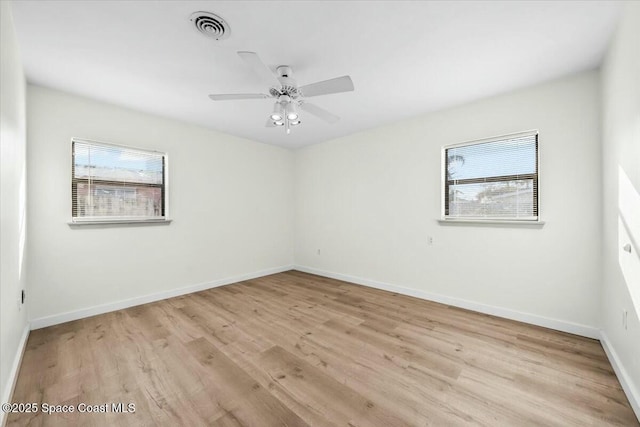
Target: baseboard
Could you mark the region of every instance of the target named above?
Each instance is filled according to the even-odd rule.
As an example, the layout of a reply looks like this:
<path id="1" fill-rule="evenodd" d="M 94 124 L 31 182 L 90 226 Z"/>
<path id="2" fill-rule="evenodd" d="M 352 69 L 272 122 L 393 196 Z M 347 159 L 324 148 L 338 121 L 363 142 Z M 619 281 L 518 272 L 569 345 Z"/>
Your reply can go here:
<path id="1" fill-rule="evenodd" d="M 626 370 L 620 360 L 615 350 L 604 331 L 600 331 L 600 340 L 606 354 L 617 376 L 635 414 L 640 422 L 640 392 L 636 387 L 631 377 Z"/>
<path id="2" fill-rule="evenodd" d="M 509 319 L 544 327 L 560 331 L 595 339 L 600 339 L 600 331 L 595 328 L 588 326 L 518 311 L 476 302 L 448 296 L 399 286 L 377 281 L 318 269 L 299 265 L 294 265 L 293 269 L 304 272 L 388 291 L 436 302 Z"/>
<path id="3" fill-rule="evenodd" d="M 268 269 L 198 284 L 133 298 L 109 303 L 49 316 L 33 319 L 31 321 L 31 329 L 33 330 L 101 314 L 170 298 L 204 290 L 278 273 L 293 269 L 293 265 L 287 265 Z"/>
<path id="4" fill-rule="evenodd" d="M 1 403 L 6 403 L 11 402 L 11 400 L 19 372 L 30 330 L 30 326 L 27 322 L 23 331 L 13 363 L 9 372 L 9 379 L 3 391 Z M 0 426 L 4 426 L 6 422 L 6 414 L 4 411 L 0 411 Z"/>

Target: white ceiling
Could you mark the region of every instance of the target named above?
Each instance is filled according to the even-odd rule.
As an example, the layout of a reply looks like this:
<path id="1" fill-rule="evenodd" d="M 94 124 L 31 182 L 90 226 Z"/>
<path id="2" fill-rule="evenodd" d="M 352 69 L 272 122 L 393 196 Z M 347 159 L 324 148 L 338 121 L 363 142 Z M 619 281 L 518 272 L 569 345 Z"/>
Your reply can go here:
<path id="1" fill-rule="evenodd" d="M 26 73 L 30 82 L 136 109 L 197 124 L 253 140 L 293 148 L 315 143 L 414 116 L 599 66 L 619 15 L 619 3 L 608 1 L 452 1 L 448 2 L 350 1 L 73 1 L 13 1 L 13 13 Z M 332 126 L 302 112 L 302 124 L 287 135 L 282 128 L 263 127 L 274 103 L 271 99 L 213 102 L 206 96 L 211 93 L 267 92 L 267 88 L 259 82 L 252 70 L 235 54 L 239 50 L 256 51 L 271 69 L 284 64 L 291 66 L 300 85 L 350 74 L 356 91 L 313 98 L 312 102 L 342 117 Z M 231 26 L 231 37 L 219 43 L 198 33 L 188 19 L 194 11 L 209 11 L 222 16 Z"/>

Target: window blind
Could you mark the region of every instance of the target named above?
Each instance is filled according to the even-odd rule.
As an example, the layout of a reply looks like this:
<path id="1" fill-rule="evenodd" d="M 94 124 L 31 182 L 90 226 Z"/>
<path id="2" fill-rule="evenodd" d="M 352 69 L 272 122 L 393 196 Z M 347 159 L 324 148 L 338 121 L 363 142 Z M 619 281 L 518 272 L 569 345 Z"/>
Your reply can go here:
<path id="1" fill-rule="evenodd" d="M 513 136 L 508 136 L 454 146 L 444 149 L 445 174 L 444 193 L 444 210 L 445 218 L 515 220 L 527 220 L 534 221 L 538 219 L 538 132 L 530 132 Z"/>
<path id="2" fill-rule="evenodd" d="M 86 220 L 96 221 L 105 220 L 134 220 L 165 219 L 165 184 L 166 154 L 157 152 L 83 140 L 73 139 L 72 147 L 72 219 L 79 222 Z"/>

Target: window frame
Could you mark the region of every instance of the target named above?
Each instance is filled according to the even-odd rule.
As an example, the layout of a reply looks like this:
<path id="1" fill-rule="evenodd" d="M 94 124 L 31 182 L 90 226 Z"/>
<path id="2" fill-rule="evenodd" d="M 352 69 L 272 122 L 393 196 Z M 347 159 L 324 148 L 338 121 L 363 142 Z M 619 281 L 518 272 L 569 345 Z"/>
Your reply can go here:
<path id="1" fill-rule="evenodd" d="M 439 221 L 442 223 L 480 223 L 513 224 L 527 225 L 528 224 L 544 224 L 541 218 L 540 199 L 540 151 L 539 130 L 532 130 L 502 135 L 443 146 L 441 150 L 441 217 Z M 450 149 L 501 141 L 518 138 L 528 136 L 535 136 L 535 148 L 536 150 L 535 161 L 536 170 L 534 174 L 529 174 L 502 176 L 495 176 L 457 180 L 450 180 L 447 179 L 447 170 L 448 160 L 447 151 Z M 449 216 L 448 212 L 449 206 L 449 187 L 453 181 L 457 184 L 469 184 L 487 182 L 499 182 L 512 181 L 516 179 L 533 179 L 534 200 L 533 200 L 535 215 L 532 217 L 523 218 L 511 217 L 469 217 Z"/>
<path id="2" fill-rule="evenodd" d="M 169 212 L 169 195 L 168 188 L 169 176 L 168 171 L 169 167 L 168 154 L 165 152 L 143 148 L 83 138 L 72 137 L 71 140 L 71 181 L 70 185 L 71 193 L 71 219 L 67 224 L 72 225 L 126 224 L 170 223 Z M 77 187 L 79 183 L 89 183 L 90 179 L 78 178 L 75 177 L 75 142 L 108 147 L 119 148 L 153 154 L 162 155 L 162 175 L 163 179 L 162 184 L 140 183 L 135 183 L 136 186 L 155 188 L 160 188 L 161 192 L 162 208 L 162 216 L 98 216 L 78 217 L 77 212 L 78 208 L 77 203 L 77 197 L 74 201 L 74 194 L 77 194 Z M 121 186 L 123 182 L 119 181 L 96 179 L 95 181 L 105 185 Z"/>

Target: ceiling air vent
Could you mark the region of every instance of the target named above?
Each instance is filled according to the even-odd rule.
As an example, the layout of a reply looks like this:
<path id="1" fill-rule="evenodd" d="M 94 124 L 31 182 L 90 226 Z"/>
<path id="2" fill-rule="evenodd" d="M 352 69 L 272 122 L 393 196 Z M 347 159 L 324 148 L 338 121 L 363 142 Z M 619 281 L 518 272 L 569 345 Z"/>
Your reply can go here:
<path id="1" fill-rule="evenodd" d="M 196 29 L 201 33 L 208 37 L 218 40 L 222 40 L 226 38 L 230 35 L 230 28 L 223 18 L 210 12 L 199 11 L 192 14 L 189 20 L 194 23 Z"/>

